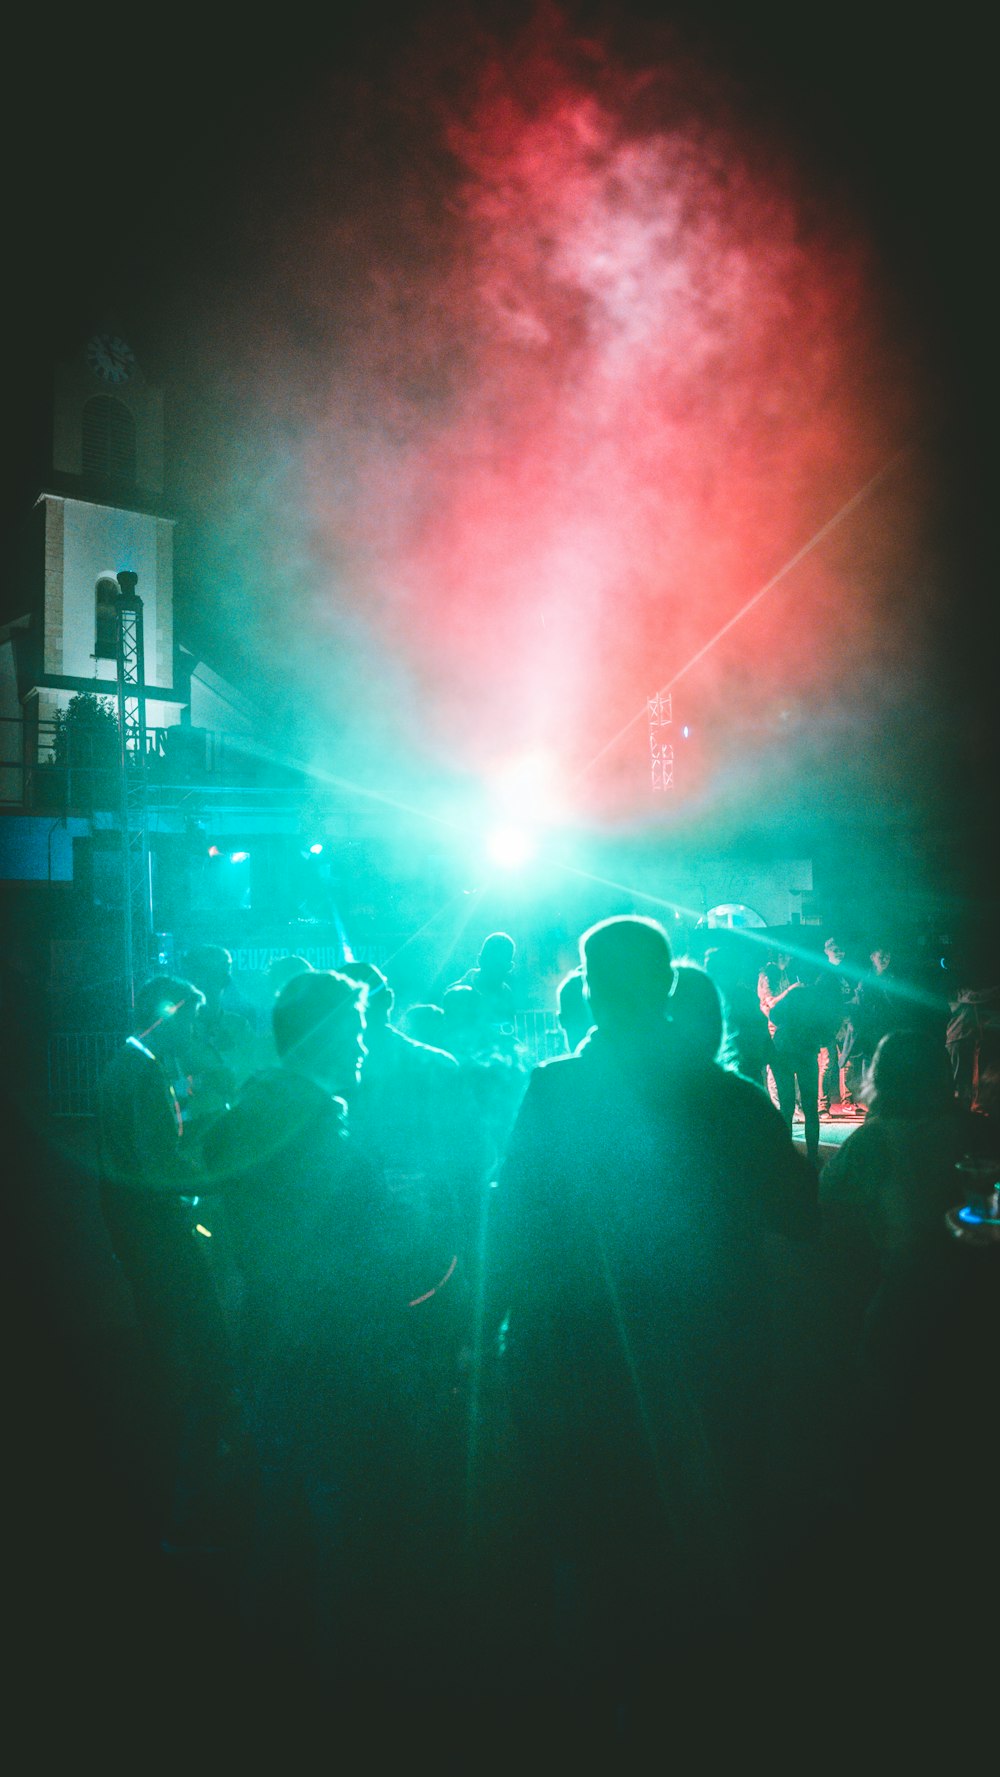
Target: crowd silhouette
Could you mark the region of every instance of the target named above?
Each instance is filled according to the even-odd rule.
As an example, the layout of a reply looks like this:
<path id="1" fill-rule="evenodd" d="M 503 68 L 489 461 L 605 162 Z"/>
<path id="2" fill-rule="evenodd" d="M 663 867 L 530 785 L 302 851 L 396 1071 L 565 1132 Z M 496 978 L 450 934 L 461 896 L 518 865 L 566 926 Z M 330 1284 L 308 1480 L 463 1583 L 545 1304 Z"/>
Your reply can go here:
<path id="1" fill-rule="evenodd" d="M 506 932 L 487 935 L 475 966 L 433 1003 L 397 1010 L 388 972 L 366 963 L 323 972 L 292 955 L 274 964 L 265 1029 L 224 1008 L 232 961 L 222 947 L 202 947 L 137 993 L 133 1030 L 105 1071 L 98 1108 L 100 1208 L 115 1262 L 129 1289 L 141 1352 L 139 1411 L 118 1442 L 143 1529 L 160 1561 L 214 1564 L 226 1575 L 230 1635 L 254 1671 L 309 1673 L 321 1693 L 534 1701 L 622 1736 L 683 1672 L 702 1671 L 773 1623 L 812 1538 L 904 1485 L 925 1502 L 941 1476 L 927 1455 L 946 1424 L 955 1463 L 982 1457 L 968 1357 L 996 1334 L 996 1248 L 957 1240 L 946 1218 L 998 1154 L 995 1028 L 975 995 L 976 1044 L 970 1053 L 966 994 L 948 1021 L 925 1016 L 876 945 L 869 970 L 847 977 L 842 947 L 831 939 L 822 961 L 785 948 L 765 955 L 755 987 L 726 976 L 721 955 L 676 958 L 660 922 L 629 913 L 591 926 L 554 998 L 566 1054 L 533 1067 L 516 1036 L 516 943 Z M 837 1078 L 840 1115 L 858 1124 L 836 1149 L 820 1152 L 820 1108 Z"/>

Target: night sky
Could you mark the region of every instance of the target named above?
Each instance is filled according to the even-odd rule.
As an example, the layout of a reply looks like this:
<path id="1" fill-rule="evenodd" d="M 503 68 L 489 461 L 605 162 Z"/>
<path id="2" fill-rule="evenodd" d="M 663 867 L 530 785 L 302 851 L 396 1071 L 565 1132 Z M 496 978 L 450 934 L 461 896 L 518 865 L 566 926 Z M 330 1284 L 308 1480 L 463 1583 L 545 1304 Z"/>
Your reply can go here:
<path id="1" fill-rule="evenodd" d="M 14 292 L 7 337 L 12 459 L 2 479 L 6 529 L 31 493 L 29 440 L 47 399 L 49 363 L 111 321 L 168 394 L 170 499 L 183 522 L 176 595 L 180 636 L 266 703 L 291 750 L 339 778 L 429 806 L 472 794 L 527 751 L 550 758 L 572 817 L 633 833 L 649 816 L 645 697 L 668 684 L 693 736 L 681 810 L 714 828 L 773 824 L 815 839 L 818 819 L 865 863 L 897 832 L 972 892 L 984 890 L 996 756 L 994 574 L 986 492 L 992 426 L 988 57 L 969 8 L 952 8 L 933 36 L 899 8 L 638 7 L 329 9 L 322 24 L 275 15 L 226 42 L 172 13 L 140 48 L 124 24 L 35 26 L 24 96 L 5 117 Z"/>

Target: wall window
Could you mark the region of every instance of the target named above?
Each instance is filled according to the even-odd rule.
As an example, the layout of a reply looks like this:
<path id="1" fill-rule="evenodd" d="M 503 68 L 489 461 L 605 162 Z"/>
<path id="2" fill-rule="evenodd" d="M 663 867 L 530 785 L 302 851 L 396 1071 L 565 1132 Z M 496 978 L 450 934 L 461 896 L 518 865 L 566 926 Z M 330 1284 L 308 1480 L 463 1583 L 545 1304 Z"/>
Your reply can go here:
<path id="1" fill-rule="evenodd" d="M 117 608 L 116 601 L 119 590 L 118 580 L 112 574 L 102 574 L 97 580 L 95 588 L 95 641 L 94 654 L 97 659 L 117 659 Z"/>
<path id="2" fill-rule="evenodd" d="M 82 457 L 83 470 L 85 474 L 132 484 L 136 481 L 136 430 L 133 415 L 123 403 L 110 397 L 98 396 L 86 401 L 83 414 Z"/>

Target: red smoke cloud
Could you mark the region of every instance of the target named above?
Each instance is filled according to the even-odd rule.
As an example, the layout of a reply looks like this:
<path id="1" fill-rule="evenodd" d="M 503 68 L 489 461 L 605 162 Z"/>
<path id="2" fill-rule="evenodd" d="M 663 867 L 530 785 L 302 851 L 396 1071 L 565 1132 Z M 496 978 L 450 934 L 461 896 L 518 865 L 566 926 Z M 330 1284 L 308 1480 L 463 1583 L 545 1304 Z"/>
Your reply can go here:
<path id="1" fill-rule="evenodd" d="M 428 755 L 483 772 L 521 746 L 551 745 L 575 775 L 898 449 L 912 428 L 910 373 L 888 349 L 873 244 L 829 192 L 811 191 L 791 145 L 763 137 L 724 77 L 661 42 L 644 56 L 576 37 L 562 16 L 547 11 L 514 42 L 430 43 L 378 93 L 330 94 L 331 119 L 313 110 L 284 175 L 297 193 L 270 233 L 266 339 L 254 338 L 254 359 L 298 367 L 292 442 L 299 532 L 321 592 L 316 620 L 364 652 L 370 687 L 405 684 L 410 742 Z M 907 491 L 886 483 L 891 525 L 860 508 L 685 676 L 677 700 L 702 729 L 720 734 L 736 715 L 753 725 L 850 675 L 889 619 L 879 587 L 905 577 L 911 542 Z M 648 798 L 644 723 L 598 767 L 620 802 Z M 272 395 L 274 423 L 290 410 L 285 377 Z"/>

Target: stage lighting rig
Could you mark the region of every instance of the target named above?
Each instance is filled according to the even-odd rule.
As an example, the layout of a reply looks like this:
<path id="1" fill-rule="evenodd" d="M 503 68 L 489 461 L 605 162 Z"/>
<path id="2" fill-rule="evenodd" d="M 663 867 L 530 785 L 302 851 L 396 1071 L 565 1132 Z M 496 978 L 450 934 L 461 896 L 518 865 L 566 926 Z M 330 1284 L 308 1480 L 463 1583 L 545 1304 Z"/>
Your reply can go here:
<path id="1" fill-rule="evenodd" d="M 652 790 L 657 793 L 671 791 L 674 785 L 674 750 L 671 737 L 673 717 L 671 693 L 662 692 L 647 700 L 648 733 L 649 737 Z M 686 726 L 683 734 L 687 739 L 688 731 Z"/>

